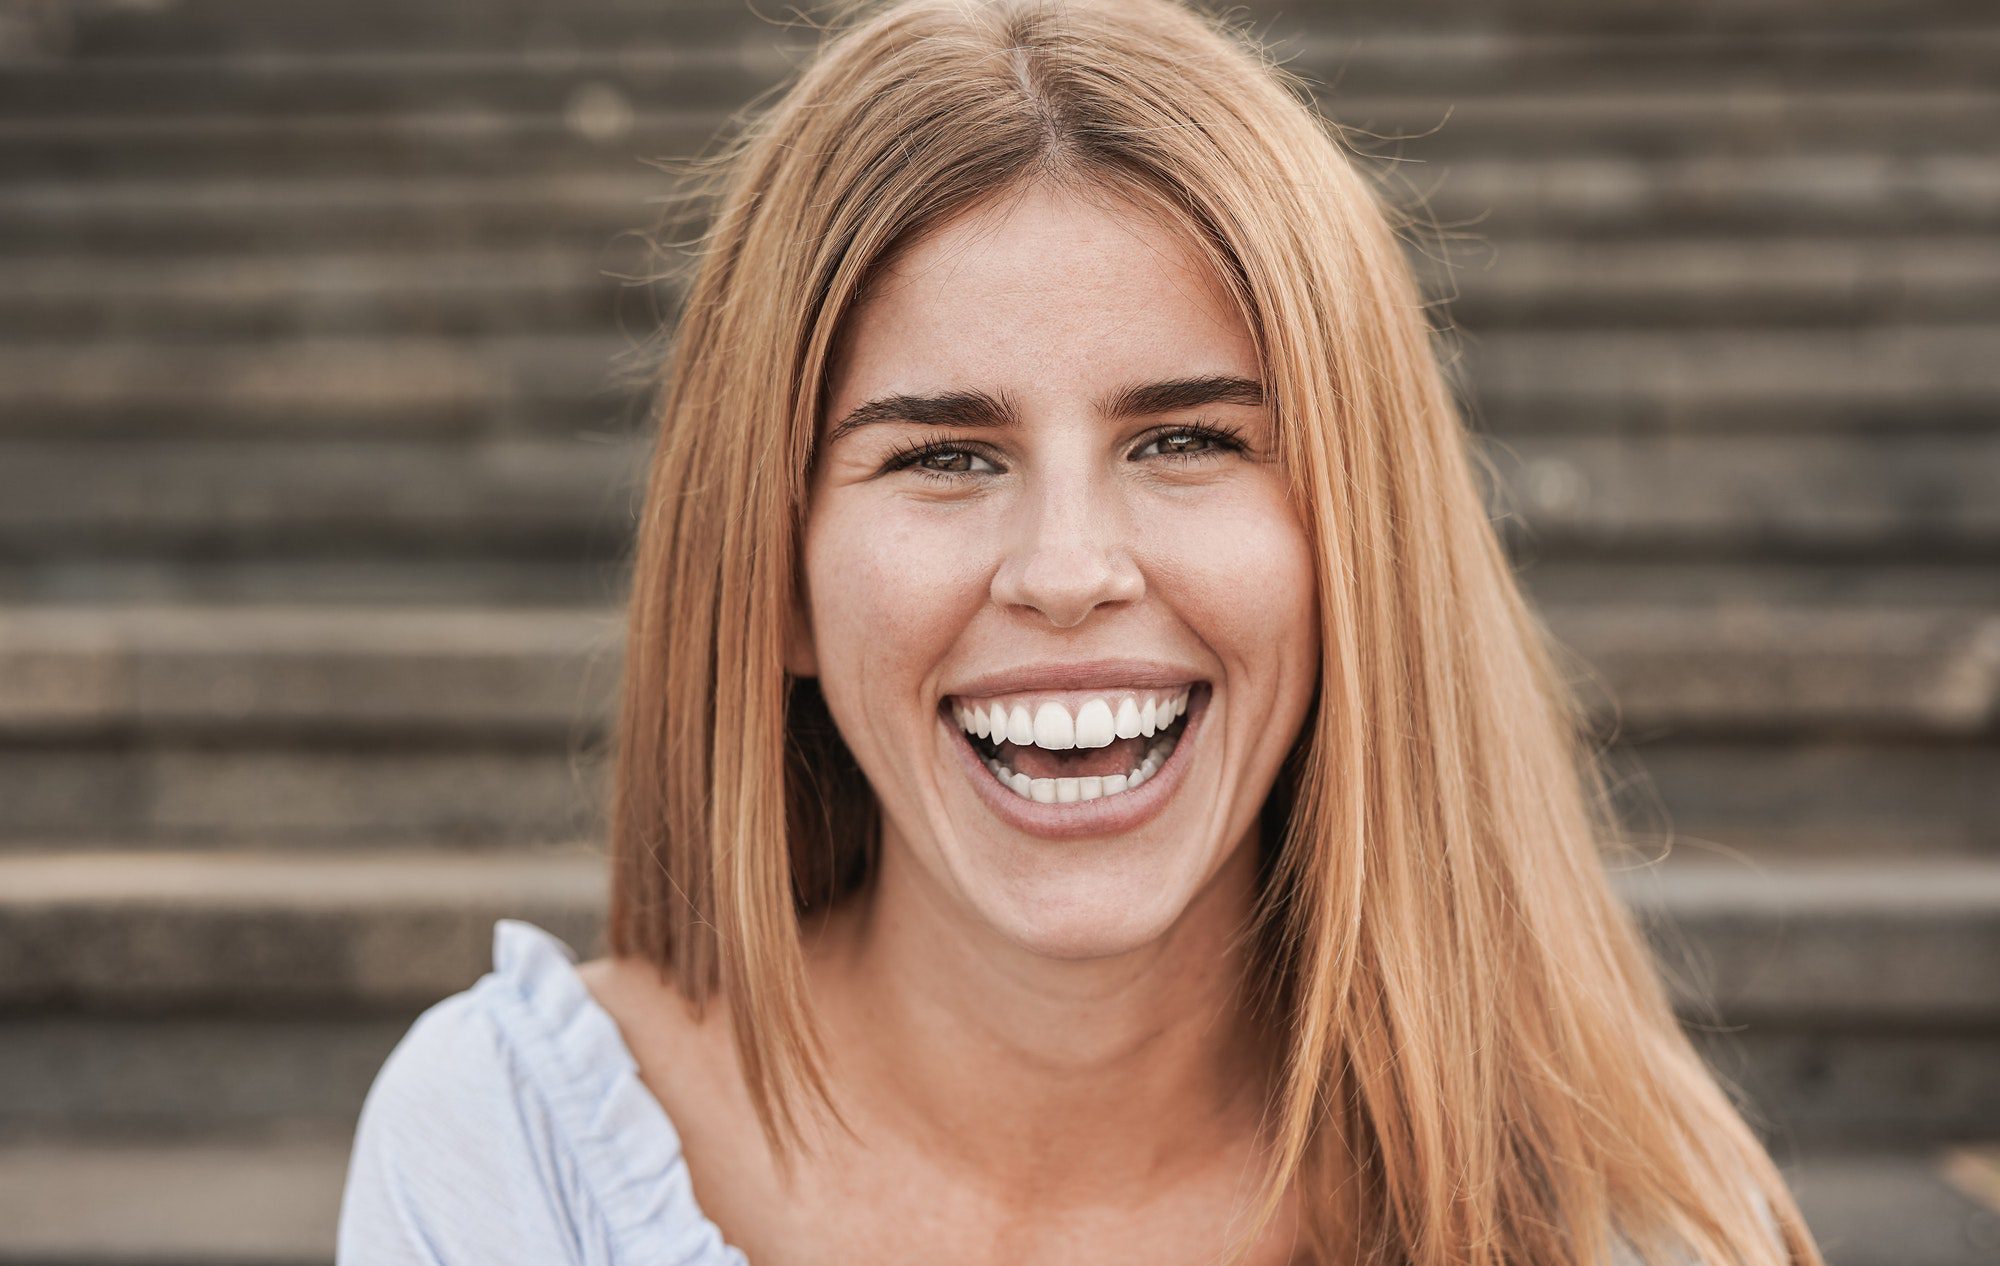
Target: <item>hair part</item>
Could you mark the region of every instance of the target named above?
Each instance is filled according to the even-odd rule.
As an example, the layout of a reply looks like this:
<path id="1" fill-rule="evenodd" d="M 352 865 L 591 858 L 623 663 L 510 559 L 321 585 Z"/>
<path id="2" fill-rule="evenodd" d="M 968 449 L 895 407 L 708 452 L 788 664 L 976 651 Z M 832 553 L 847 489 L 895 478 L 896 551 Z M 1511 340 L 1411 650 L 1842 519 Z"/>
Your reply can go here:
<path id="1" fill-rule="evenodd" d="M 1408 224 L 1296 79 L 1222 18 L 1165 0 L 907 0 L 841 5 L 841 22 L 790 88 L 715 155 L 689 164 L 691 195 L 710 215 L 657 382 L 657 440 L 636 534 L 611 806 L 610 952 L 652 961 L 698 1006 L 721 994 L 760 1125 L 782 1163 L 802 1141 L 801 1110 L 834 1110 L 806 983 L 800 922 L 865 883 L 875 864 L 878 806 L 812 682 L 783 672 L 787 628 L 801 607 L 798 556 L 826 376 L 847 318 L 888 263 L 953 217 L 1041 183 L 1160 217 L 1210 261 L 1253 333 L 1292 494 L 1315 551 L 1322 653 L 1316 699 L 1266 808 L 1268 851 L 1254 925 L 1260 1008 L 1285 1052 L 1268 1111 L 1270 1171 L 1240 1253 L 1296 1189 L 1314 1260 L 1555 1266 L 1603 1261 L 1620 1235 L 1641 1250 L 1763 1266 L 1821 1261 L 1775 1166 L 1678 1025 L 1647 944 L 1606 882 L 1602 853 L 1619 839 L 1605 776 L 1557 644 L 1523 599 L 1481 497 L 1481 461 L 1450 391 L 1398 235 Z"/>

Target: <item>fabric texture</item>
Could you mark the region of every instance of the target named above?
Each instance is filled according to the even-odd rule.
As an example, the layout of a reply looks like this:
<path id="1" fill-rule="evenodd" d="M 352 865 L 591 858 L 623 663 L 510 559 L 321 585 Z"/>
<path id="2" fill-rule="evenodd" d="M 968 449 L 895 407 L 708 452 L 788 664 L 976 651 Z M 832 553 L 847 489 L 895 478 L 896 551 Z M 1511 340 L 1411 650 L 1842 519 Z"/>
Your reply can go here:
<path id="1" fill-rule="evenodd" d="M 470 988 L 438 1002 L 419 1016 L 377 1073 L 360 1114 L 338 1223 L 336 1266 L 747 1266 L 697 1204 L 677 1130 L 641 1079 L 620 1031 L 575 972 L 576 954 L 564 941 L 528 922 L 501 918 L 494 926 L 494 968 Z"/>

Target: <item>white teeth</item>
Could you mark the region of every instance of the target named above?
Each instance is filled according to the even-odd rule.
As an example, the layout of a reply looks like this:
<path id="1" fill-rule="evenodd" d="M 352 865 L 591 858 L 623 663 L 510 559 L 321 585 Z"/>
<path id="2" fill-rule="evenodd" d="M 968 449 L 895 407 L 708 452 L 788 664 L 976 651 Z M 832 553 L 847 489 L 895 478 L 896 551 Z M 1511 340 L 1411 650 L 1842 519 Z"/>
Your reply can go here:
<path id="1" fill-rule="evenodd" d="M 1061 704 L 1051 701 L 1042 703 L 1035 714 L 1033 725 L 1033 741 L 1036 746 L 1049 750 L 1067 750 L 1076 746 L 1074 723 L 1068 711 Z"/>
<path id="2" fill-rule="evenodd" d="M 1074 735 L 1075 745 L 1080 748 L 1095 748 L 1109 745 L 1116 737 L 1114 719 L 1109 704 L 1101 699 L 1092 699 L 1084 704 L 1077 714 Z"/>
<path id="3" fill-rule="evenodd" d="M 982 760 L 998 781 L 1022 797 L 1042 803 L 1073 803 L 1115 795 L 1142 787 L 1171 755 L 1179 739 L 1165 736 L 1165 731 L 1187 712 L 1191 692 L 1186 688 L 1169 697 L 1122 696 L 1115 709 L 1107 698 L 1090 698 L 1073 714 L 1054 699 L 1040 702 L 1031 715 L 1026 704 L 952 705 L 959 725 L 969 734 L 1000 743 L 1054 750 L 1103 748 L 1119 738 L 1156 737 L 1139 764 L 1127 774 L 1073 778 L 1034 778 L 1008 768 L 997 756 Z"/>
<path id="4" fill-rule="evenodd" d="M 1178 739 L 1164 738 L 1152 745 L 1138 766 L 1128 774 L 1071 778 L 1031 778 L 1027 774 L 1011 770 L 996 757 L 983 762 L 997 780 L 1023 798 L 1043 803 L 1069 803 L 1092 800 L 1136 789 L 1150 779 L 1171 755 L 1177 744 Z"/>
<path id="5" fill-rule="evenodd" d="M 1128 696 L 1121 701 L 1115 720 L 1115 735 L 1120 738 L 1132 738 L 1140 736 L 1140 713 L 1134 700 Z"/>

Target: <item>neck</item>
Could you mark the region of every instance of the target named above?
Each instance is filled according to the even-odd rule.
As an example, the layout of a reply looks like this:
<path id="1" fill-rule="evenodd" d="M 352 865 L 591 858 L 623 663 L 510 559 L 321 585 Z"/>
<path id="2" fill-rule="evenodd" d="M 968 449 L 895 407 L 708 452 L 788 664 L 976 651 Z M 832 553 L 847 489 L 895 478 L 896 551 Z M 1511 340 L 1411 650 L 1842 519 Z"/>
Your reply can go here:
<path id="1" fill-rule="evenodd" d="M 1236 945 L 1255 896 L 1256 842 L 1246 838 L 1168 932 L 1145 946 L 1115 956 L 1069 961 L 1037 955 L 1005 939 L 925 878 L 900 840 L 885 837 L 871 886 L 831 917 L 814 947 L 816 986 L 843 1084 L 867 1129 L 886 1128 L 934 1165 L 950 1168 L 1003 1199 L 1084 1204 L 1162 1190 L 1177 1177 L 1214 1172 L 1217 1163 L 1248 1156 L 1269 1082 L 1269 1052 L 1241 988 L 1249 944 Z"/>

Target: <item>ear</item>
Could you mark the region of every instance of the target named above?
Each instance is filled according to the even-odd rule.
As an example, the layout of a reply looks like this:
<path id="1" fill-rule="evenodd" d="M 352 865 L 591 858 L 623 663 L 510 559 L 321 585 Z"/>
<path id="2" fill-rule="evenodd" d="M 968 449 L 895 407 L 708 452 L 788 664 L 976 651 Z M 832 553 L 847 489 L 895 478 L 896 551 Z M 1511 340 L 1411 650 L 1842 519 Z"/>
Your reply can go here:
<path id="1" fill-rule="evenodd" d="M 789 604 L 785 637 L 784 662 L 786 672 L 793 677 L 816 677 L 818 673 L 816 650 L 813 639 L 807 601 L 799 586 L 794 586 Z"/>

